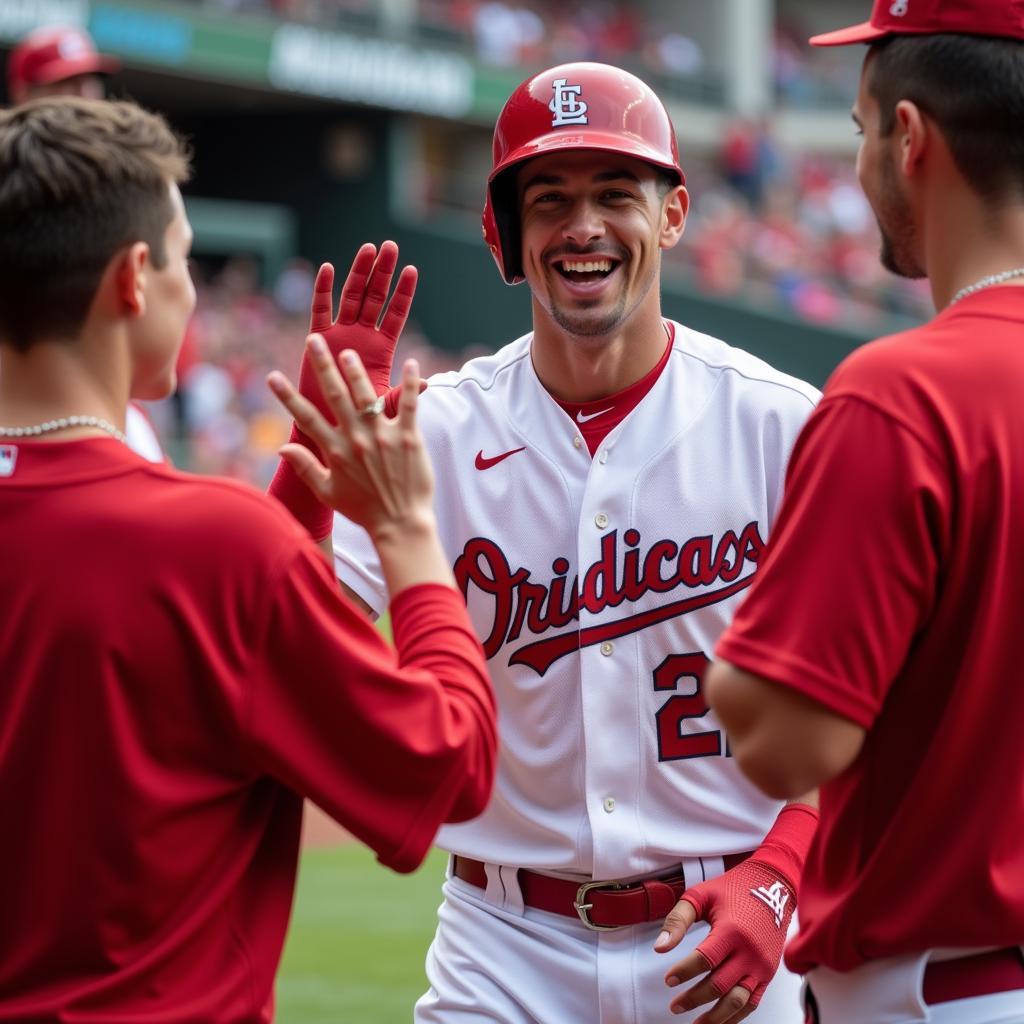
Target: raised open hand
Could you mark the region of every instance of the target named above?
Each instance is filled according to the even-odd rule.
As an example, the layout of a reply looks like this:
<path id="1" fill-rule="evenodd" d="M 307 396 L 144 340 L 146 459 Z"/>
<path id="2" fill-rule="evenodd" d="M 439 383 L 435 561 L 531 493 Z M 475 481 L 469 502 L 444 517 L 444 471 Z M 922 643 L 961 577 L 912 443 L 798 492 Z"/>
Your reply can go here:
<path id="1" fill-rule="evenodd" d="M 384 396 L 378 397 L 356 352 L 345 348 L 336 361 L 319 333 L 309 336 L 304 360 L 316 377 L 330 420 L 280 373 L 271 373 L 267 383 L 321 453 L 320 460 L 304 445 L 289 442 L 282 450 L 282 456 L 322 503 L 338 511 L 367 530 L 375 541 L 433 522 L 433 472 L 415 419 L 420 378 L 416 360 L 408 360 L 403 368 L 397 415 L 393 420 L 381 414 Z"/>
<path id="2" fill-rule="evenodd" d="M 334 267 L 328 262 L 321 266 L 315 282 L 311 306 L 310 331 L 322 335 L 333 357 L 337 357 L 343 349 L 351 349 L 359 355 L 376 395 L 389 391 L 392 365 L 398 341 L 407 320 L 416 288 L 418 273 L 415 267 L 407 266 L 400 273 L 394 293 L 388 302 L 388 296 L 398 259 L 398 247 L 393 241 L 384 241 L 379 250 L 371 243 L 365 243 L 357 252 L 342 289 L 337 318 L 333 314 Z M 304 357 L 299 383 L 299 390 L 325 413 L 316 384 L 316 376 Z"/>

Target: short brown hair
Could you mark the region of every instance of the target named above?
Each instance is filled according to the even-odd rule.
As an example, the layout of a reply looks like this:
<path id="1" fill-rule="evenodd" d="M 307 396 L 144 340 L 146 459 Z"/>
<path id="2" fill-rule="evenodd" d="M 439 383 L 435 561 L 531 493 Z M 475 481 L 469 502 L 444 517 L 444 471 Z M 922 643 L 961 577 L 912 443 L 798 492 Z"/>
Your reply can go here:
<path id="1" fill-rule="evenodd" d="M 140 240 L 149 244 L 153 263 L 158 269 L 167 263 L 163 237 L 173 216 L 169 187 L 187 180 L 190 158 L 183 142 L 161 117 L 128 102 L 112 102 L 63 97 L 36 100 L 0 113 L 0 338 L 23 351 L 41 337 L 74 338 L 80 331 L 106 267 L 119 250 Z"/>
<path id="2" fill-rule="evenodd" d="M 872 46 L 866 71 L 868 91 L 880 106 L 880 134 L 887 137 L 896 126 L 895 106 L 903 99 L 911 101 L 938 124 L 960 173 L 979 196 L 995 207 L 1024 198 L 1024 135 L 1020 129 L 1024 115 L 1024 44 L 1020 40 L 953 34 L 890 37 Z"/>

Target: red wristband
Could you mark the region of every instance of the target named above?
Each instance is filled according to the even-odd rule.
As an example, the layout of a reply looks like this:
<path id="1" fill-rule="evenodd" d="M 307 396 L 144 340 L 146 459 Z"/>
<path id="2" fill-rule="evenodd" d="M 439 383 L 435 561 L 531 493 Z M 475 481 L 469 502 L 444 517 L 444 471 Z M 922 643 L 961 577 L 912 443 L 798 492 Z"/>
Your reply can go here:
<path id="1" fill-rule="evenodd" d="M 764 864 L 785 877 L 797 898 L 804 864 L 818 825 L 819 815 L 818 809 L 810 805 L 801 803 L 791 803 L 784 807 L 762 843 L 749 859 Z"/>
<path id="2" fill-rule="evenodd" d="M 282 458 L 266 492 L 281 502 L 284 506 L 318 543 L 332 532 L 334 511 L 319 500 L 286 460 Z M 293 424 L 289 442 L 302 444 L 318 456 L 318 450 L 311 440 Z"/>

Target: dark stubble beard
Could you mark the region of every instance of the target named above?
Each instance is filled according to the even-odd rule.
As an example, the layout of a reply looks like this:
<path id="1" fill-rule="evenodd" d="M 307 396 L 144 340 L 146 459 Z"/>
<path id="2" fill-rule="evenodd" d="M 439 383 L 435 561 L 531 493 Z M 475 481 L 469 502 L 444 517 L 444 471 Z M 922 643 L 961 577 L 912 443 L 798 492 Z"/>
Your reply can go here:
<path id="1" fill-rule="evenodd" d="M 567 333 L 579 337 L 600 337 L 609 335 L 619 328 L 627 316 L 626 288 L 624 286 L 613 308 L 606 315 L 599 319 L 587 318 L 574 311 L 559 307 L 550 292 L 550 315 L 554 322 Z M 657 268 L 653 266 L 646 283 L 634 306 L 638 306 L 653 285 L 657 275 Z M 600 301 L 596 300 L 590 303 L 584 303 L 577 306 L 577 310 L 583 311 L 598 306 Z M 620 273 L 624 273 L 626 265 L 624 261 Z"/>
<path id="2" fill-rule="evenodd" d="M 601 319 L 593 319 L 584 317 L 563 309 L 552 303 L 551 316 L 558 326 L 571 335 L 586 337 L 592 337 L 610 334 L 624 319 L 626 304 L 623 294 L 612 310 Z"/>
<path id="3" fill-rule="evenodd" d="M 910 279 L 920 279 L 926 277 L 926 272 L 914 255 L 915 245 L 915 230 L 912 216 L 896 173 L 894 160 L 890 157 L 883 163 L 881 171 L 881 183 L 877 203 L 873 205 L 881 236 L 880 260 L 885 269 L 899 276 Z"/>

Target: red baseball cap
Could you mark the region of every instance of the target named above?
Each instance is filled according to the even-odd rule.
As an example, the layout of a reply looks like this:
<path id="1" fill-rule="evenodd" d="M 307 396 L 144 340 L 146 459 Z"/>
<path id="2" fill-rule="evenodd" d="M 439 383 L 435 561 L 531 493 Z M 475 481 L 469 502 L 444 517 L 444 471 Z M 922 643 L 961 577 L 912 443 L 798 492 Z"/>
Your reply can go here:
<path id="1" fill-rule="evenodd" d="M 837 46 L 858 43 L 870 43 L 892 35 L 908 35 L 950 33 L 1024 39 L 1024 0 L 875 0 L 870 20 L 861 24 L 812 37 L 809 41 L 814 46 Z"/>
<path id="2" fill-rule="evenodd" d="M 18 86 L 46 85 L 79 75 L 92 73 L 109 74 L 117 71 L 121 65 L 117 59 L 98 53 L 91 37 L 84 30 L 73 27 L 49 27 L 33 32 L 14 48 L 10 55 L 7 66 L 8 87 L 12 89 Z"/>

